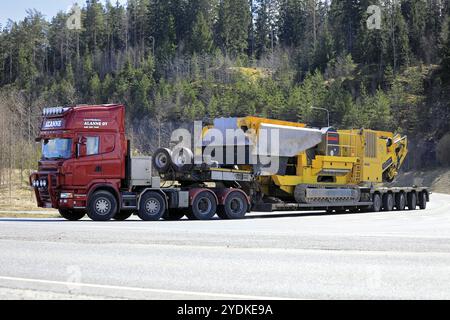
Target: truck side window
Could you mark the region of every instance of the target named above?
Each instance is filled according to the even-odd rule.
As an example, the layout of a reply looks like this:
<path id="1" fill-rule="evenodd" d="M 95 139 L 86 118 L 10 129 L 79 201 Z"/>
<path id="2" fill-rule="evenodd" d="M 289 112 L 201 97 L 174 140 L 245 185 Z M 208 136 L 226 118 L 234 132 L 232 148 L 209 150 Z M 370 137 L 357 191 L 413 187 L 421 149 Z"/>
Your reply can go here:
<path id="1" fill-rule="evenodd" d="M 98 155 L 99 153 L 99 143 L 100 141 L 99 137 L 87 137 L 86 148 L 87 149 L 86 154 L 88 156 L 94 155 Z"/>

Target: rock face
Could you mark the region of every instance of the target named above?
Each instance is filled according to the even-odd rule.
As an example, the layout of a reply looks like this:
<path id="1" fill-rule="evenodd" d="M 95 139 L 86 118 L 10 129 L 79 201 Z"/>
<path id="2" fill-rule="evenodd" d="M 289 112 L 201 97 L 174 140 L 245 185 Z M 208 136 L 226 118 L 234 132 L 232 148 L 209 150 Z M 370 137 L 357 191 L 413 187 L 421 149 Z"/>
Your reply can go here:
<path id="1" fill-rule="evenodd" d="M 446 194 L 450 194 L 450 168 L 441 168 L 437 169 L 422 171 L 412 171 L 404 173 L 401 173 L 394 183 L 393 183 L 388 186 L 397 186 L 414 185 L 430 187 L 432 192 Z"/>

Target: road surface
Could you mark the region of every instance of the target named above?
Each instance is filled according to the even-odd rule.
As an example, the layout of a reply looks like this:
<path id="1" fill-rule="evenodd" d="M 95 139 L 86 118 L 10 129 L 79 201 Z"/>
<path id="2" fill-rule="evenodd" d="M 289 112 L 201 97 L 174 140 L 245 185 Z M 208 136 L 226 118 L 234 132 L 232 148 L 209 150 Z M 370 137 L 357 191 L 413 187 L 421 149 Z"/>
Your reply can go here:
<path id="1" fill-rule="evenodd" d="M 0 219 L 0 299 L 263 299 L 450 299 L 450 195 L 435 194 L 426 211 L 329 215 L 316 213 L 286 214 L 252 214 L 247 219 L 238 221 L 213 221 L 143 222 L 136 220 L 121 222 L 95 223 L 90 221 L 68 222 L 58 219 Z"/>

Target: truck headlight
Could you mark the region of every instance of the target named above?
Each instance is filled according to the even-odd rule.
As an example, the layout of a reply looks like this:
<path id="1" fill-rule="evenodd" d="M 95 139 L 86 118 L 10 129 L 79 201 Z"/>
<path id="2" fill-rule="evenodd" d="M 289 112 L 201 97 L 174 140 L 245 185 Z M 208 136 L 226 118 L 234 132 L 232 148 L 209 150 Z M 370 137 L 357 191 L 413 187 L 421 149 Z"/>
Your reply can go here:
<path id="1" fill-rule="evenodd" d="M 61 193 L 60 196 L 61 199 L 72 199 L 73 197 L 73 193 Z"/>

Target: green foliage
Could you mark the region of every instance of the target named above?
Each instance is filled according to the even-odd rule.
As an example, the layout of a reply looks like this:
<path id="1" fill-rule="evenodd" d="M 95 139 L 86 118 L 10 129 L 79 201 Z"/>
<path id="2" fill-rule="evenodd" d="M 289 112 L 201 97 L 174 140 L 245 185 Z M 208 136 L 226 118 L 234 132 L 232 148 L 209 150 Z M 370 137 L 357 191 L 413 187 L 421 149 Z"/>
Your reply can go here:
<path id="1" fill-rule="evenodd" d="M 406 0 L 401 2 L 368 0 L 331 1 L 299 0 L 131 0 L 124 6 L 117 2 L 89 0 L 82 10 L 83 29 L 79 31 L 68 30 L 65 25 L 68 14 L 60 13 L 48 23 L 39 12 L 31 11 L 23 21 L 8 24 L 0 32 L 0 87 L 21 92 L 30 106 L 58 105 L 82 103 L 123 103 L 127 105 L 128 120 L 134 131 L 145 123 L 178 122 L 196 120 L 210 120 L 215 117 L 253 115 L 304 122 L 314 126 L 326 126 L 326 114 L 317 107 L 330 110 L 332 125 L 341 128 L 367 128 L 402 131 L 412 135 L 424 132 L 443 136 L 448 130 L 450 114 L 448 86 L 450 79 L 450 21 L 448 4 L 438 1 Z M 381 4 L 383 15 L 381 30 L 368 30 L 366 23 L 370 4 Z"/>
<path id="2" fill-rule="evenodd" d="M 191 52 L 195 53 L 204 54 L 208 54 L 212 52 L 213 46 L 213 35 L 210 27 L 205 17 L 203 12 L 199 12 L 195 21 L 194 25 L 192 29 L 192 36 L 190 45 L 192 46 Z"/>
<path id="3" fill-rule="evenodd" d="M 233 56 L 238 56 L 244 53 L 248 46 L 248 30 L 251 20 L 250 8 L 249 8 L 247 0 L 222 0 L 220 3 L 218 19 L 218 36 L 223 51 Z"/>

